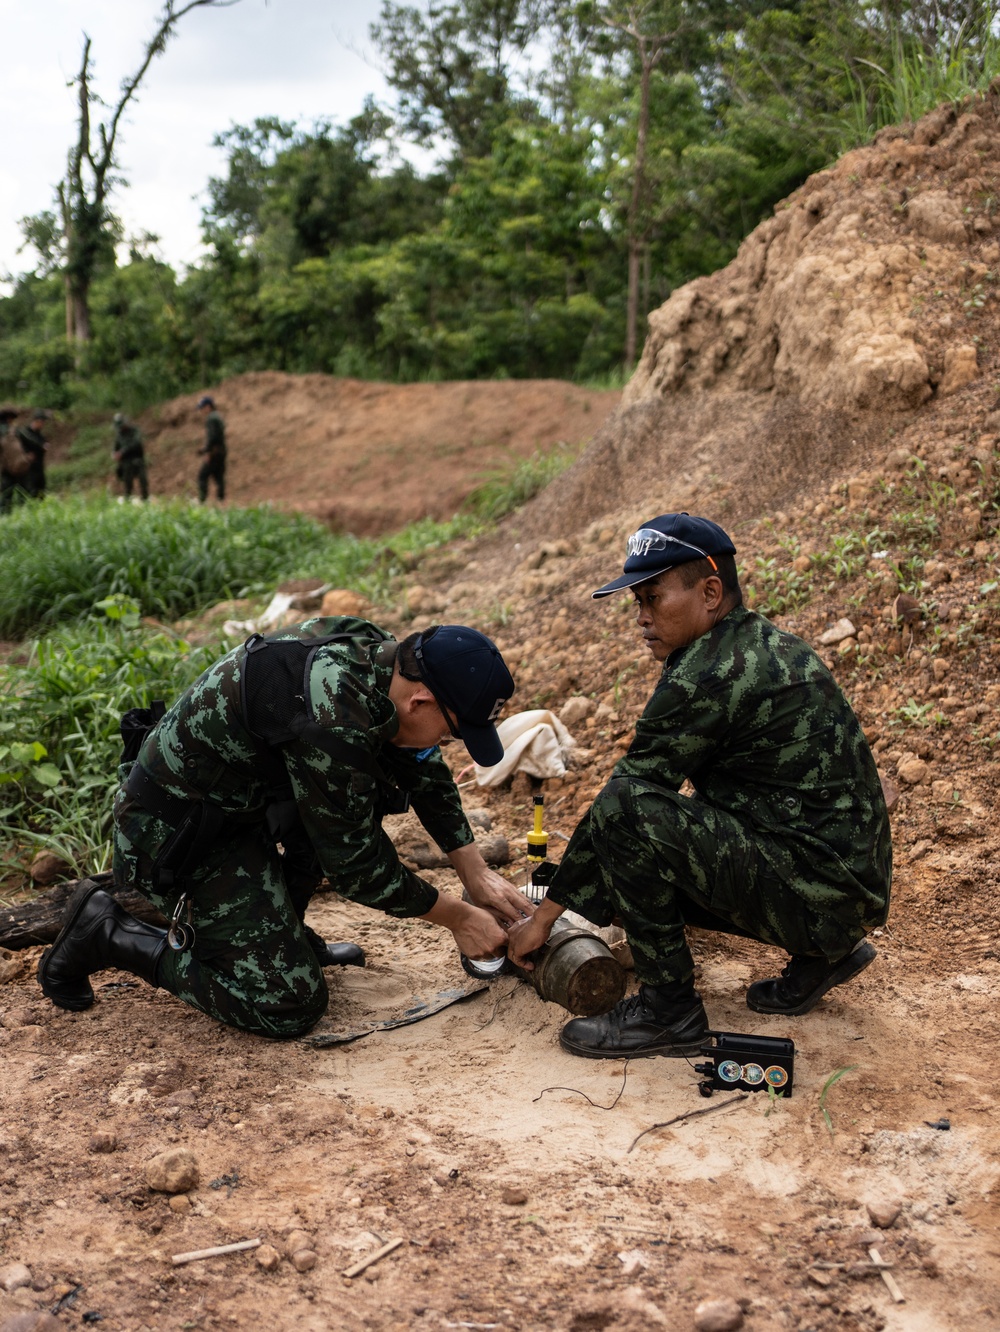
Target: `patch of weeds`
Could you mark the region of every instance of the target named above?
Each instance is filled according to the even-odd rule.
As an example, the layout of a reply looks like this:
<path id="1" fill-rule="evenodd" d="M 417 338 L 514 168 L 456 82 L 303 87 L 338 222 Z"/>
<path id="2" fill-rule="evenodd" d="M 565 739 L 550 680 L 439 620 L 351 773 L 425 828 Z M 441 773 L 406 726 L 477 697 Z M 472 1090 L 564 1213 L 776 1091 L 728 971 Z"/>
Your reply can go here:
<path id="1" fill-rule="evenodd" d="M 121 744 L 118 721 L 127 708 L 148 705 L 152 698 L 174 699 L 224 649 L 222 642 L 194 648 L 175 636 L 139 625 L 135 605 L 124 597 L 110 597 L 100 614 L 84 622 L 63 626 L 33 644 L 26 664 L 0 666 L 0 704 L 4 727 L 0 740 L 7 754 L 0 764 L 8 778 L 0 783 L 0 842 L 15 864 L 22 848 L 49 849 L 84 873 L 104 868 L 110 857 L 111 811 Z"/>
<path id="2" fill-rule="evenodd" d="M 909 725 L 924 728 L 933 725 L 940 727 L 947 727 L 950 723 L 948 717 L 935 707 L 933 703 L 918 704 L 914 698 L 909 698 L 905 703 L 894 709 L 889 724 L 893 726 Z"/>
<path id="3" fill-rule="evenodd" d="M 530 500 L 576 460 L 579 450 L 563 441 L 547 452 L 536 451 L 528 458 L 517 463 L 512 470 L 502 469 L 489 476 L 468 496 L 465 509 L 480 521 L 495 522 Z"/>
<path id="4" fill-rule="evenodd" d="M 987 295 L 982 282 L 978 282 L 973 287 L 966 299 L 962 302 L 966 319 L 975 317 L 982 309 L 987 299 Z"/>
<path id="5" fill-rule="evenodd" d="M 479 618 L 483 624 L 493 629 L 505 628 L 513 619 L 515 612 L 514 603 L 507 601 L 501 602 L 498 598 L 485 610 L 481 613 Z"/>
<path id="6" fill-rule="evenodd" d="M 800 572 L 779 563 L 775 557 L 757 556 L 746 584 L 745 591 L 748 605 L 766 616 L 786 614 L 806 604 L 812 595 L 812 571 Z"/>
<path id="7" fill-rule="evenodd" d="M 636 674 L 639 669 L 639 662 L 634 662 L 620 671 L 616 677 L 613 686 L 614 705 L 616 710 L 619 708 L 622 698 L 623 686 L 630 676 Z"/>

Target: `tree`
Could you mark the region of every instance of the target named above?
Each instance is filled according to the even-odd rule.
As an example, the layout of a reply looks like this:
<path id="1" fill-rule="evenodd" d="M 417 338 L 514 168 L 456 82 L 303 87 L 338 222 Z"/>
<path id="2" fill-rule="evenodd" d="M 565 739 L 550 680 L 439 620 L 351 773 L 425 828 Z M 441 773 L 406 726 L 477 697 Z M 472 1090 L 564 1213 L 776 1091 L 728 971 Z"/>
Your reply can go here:
<path id="1" fill-rule="evenodd" d="M 228 151 L 227 175 L 209 181 L 209 203 L 203 214 L 205 240 L 217 249 L 230 242 L 243 254 L 259 258 L 268 268 L 290 268 L 307 259 L 323 257 L 338 247 L 382 243 L 436 222 L 446 183 L 434 176 L 421 178 L 405 161 L 388 170 L 376 146 L 388 136 L 389 119 L 369 101 L 362 113 L 340 128 L 321 120 L 308 131 L 271 117 L 258 118 L 249 126 L 235 125 L 215 138 L 214 144 Z"/>
<path id="2" fill-rule="evenodd" d="M 370 34 L 388 62 L 387 80 L 398 93 L 402 129 L 423 144 L 441 137 L 451 141 L 460 160 L 485 157 L 490 152 L 494 132 L 513 112 L 533 110 L 528 98 L 512 89 L 513 67 L 540 34 L 549 7 L 544 0 L 432 0 L 425 15 L 418 10 L 383 0 L 379 23 L 372 26 Z"/>
<path id="3" fill-rule="evenodd" d="M 92 87 L 91 38 L 85 33 L 81 65 L 74 82 L 77 88 L 78 113 L 76 141 L 69 150 L 66 173 L 55 189 L 58 203 L 66 299 L 66 337 L 81 351 L 91 337 L 89 298 L 91 284 L 102 260 L 114 252 L 114 220 L 108 208 L 108 193 L 122 180 L 115 172 L 117 165 L 115 152 L 124 110 L 133 99 L 153 59 L 163 52 L 180 19 L 195 8 L 226 8 L 240 0 L 188 0 L 178 6 L 178 0 L 165 0 L 155 30 L 134 73 L 123 80 L 117 102 L 113 106 L 103 103 Z M 97 104 L 109 112 L 106 118 L 92 125 L 91 107 Z M 25 227 L 29 235 L 32 222 L 30 218 Z"/>
<path id="4" fill-rule="evenodd" d="M 691 73 L 706 60 L 709 36 L 727 21 L 720 13 L 718 0 L 583 0 L 578 9 L 579 18 L 596 51 L 613 60 L 624 56 L 638 81 L 634 144 L 629 163 L 630 185 L 625 214 L 627 253 L 627 292 L 624 366 L 630 370 L 636 361 L 640 270 L 649 240 L 651 220 L 650 180 L 648 170 L 652 75 L 661 65 Z"/>

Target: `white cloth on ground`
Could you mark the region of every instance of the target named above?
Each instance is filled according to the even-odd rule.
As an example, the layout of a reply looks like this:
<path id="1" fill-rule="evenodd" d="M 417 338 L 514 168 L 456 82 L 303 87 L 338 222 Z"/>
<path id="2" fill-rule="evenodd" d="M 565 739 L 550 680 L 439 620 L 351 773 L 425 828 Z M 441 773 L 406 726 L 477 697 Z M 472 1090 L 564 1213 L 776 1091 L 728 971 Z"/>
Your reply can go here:
<path id="1" fill-rule="evenodd" d="M 536 778 L 557 778 L 565 776 L 567 759 L 576 742 L 562 722 L 548 709 L 537 709 L 514 714 L 497 725 L 498 735 L 504 747 L 504 758 L 494 767 L 485 768 L 475 765 L 477 785 L 486 787 L 499 785 L 518 771 L 523 771 Z"/>

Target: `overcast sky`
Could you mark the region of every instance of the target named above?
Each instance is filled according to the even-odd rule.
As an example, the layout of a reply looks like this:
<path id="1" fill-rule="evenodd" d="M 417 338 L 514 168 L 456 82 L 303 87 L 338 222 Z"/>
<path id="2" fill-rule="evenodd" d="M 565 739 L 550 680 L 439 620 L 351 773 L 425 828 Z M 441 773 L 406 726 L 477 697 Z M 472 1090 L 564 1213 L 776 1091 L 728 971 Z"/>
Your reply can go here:
<path id="1" fill-rule="evenodd" d="M 196 261 L 200 251 L 200 200 L 209 176 L 223 172 L 224 154 L 210 146 L 215 133 L 265 114 L 308 121 L 325 116 L 341 124 L 361 109 L 366 93 L 388 102 L 389 94 L 367 31 L 380 10 L 379 0 L 243 0 L 231 8 L 195 10 L 181 21 L 173 41 L 151 67 L 119 135 L 118 160 L 130 186 L 117 191 L 112 203 L 130 233 L 153 232 L 161 237 L 160 256 L 176 265 Z M 0 274 L 29 267 L 17 251 L 22 239 L 17 220 L 53 206 L 53 185 L 62 175 L 75 124 L 74 90 L 66 85 L 79 69 L 84 30 L 93 39 L 94 87 L 108 102 L 116 99 L 121 79 L 137 67 L 161 6 L 160 0 L 0 0 L 0 34 L 6 59 L 0 86 Z"/>

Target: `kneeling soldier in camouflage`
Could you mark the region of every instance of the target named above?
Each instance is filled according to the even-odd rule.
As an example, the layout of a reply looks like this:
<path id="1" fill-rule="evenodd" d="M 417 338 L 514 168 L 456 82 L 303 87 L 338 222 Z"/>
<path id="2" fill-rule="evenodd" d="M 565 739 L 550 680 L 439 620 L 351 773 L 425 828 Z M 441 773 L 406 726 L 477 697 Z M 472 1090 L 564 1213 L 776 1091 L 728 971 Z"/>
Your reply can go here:
<path id="1" fill-rule="evenodd" d="M 507 944 L 504 923 L 530 913 L 531 906 L 507 881 L 487 867 L 473 840 L 456 785 L 437 745 L 459 736 L 479 764 L 494 765 L 503 756 L 494 721 L 515 687 L 496 645 L 472 628 L 438 625 L 398 643 L 372 623 L 352 618 L 311 620 L 264 638 L 256 634 L 205 672 L 144 737 L 135 763 L 123 763 L 115 806 L 114 878 L 147 896 L 171 922 L 169 932 L 135 920 L 101 887 L 86 880 L 71 901 L 63 931 L 38 965 L 43 992 L 62 1009 L 85 1010 L 95 999 L 87 976 L 110 965 L 138 975 L 229 1025 L 270 1037 L 295 1037 L 310 1029 L 327 1008 L 328 994 L 322 968 L 333 963 L 364 965 L 364 954 L 356 944 L 327 944 L 302 923 L 306 907 L 323 876 L 345 897 L 399 917 L 420 917 L 451 928 L 461 952 L 476 958 L 497 954 Z M 382 815 L 406 808 L 407 798 L 432 838 L 446 851 L 471 901 L 441 894 L 403 866 L 381 825 Z"/>
<path id="2" fill-rule="evenodd" d="M 746 1004 L 756 1012 L 791 1016 L 809 1012 L 828 990 L 860 972 L 876 955 L 864 936 L 886 919 L 891 872 L 891 837 L 879 776 L 858 719 L 828 670 L 806 643 L 743 606 L 731 539 L 716 523 L 684 514 L 665 514 L 651 520 L 629 539 L 623 575 L 594 592 L 595 598 L 630 589 L 644 640 L 664 669 L 627 752 L 575 832 L 546 896 L 532 918 L 512 928 L 509 952 L 522 962 L 546 940 L 552 921 L 568 907 L 602 927 L 619 917 L 630 942 L 641 989 L 602 1017 L 572 1020 L 560 1034 L 563 1047 L 586 1058 L 697 1053 L 709 1026 L 693 982 L 693 962 L 685 937 L 685 923 L 750 937 L 786 950 L 791 957 L 781 976 L 750 985 Z M 679 794 L 685 778 L 695 787 L 693 796 Z"/>

